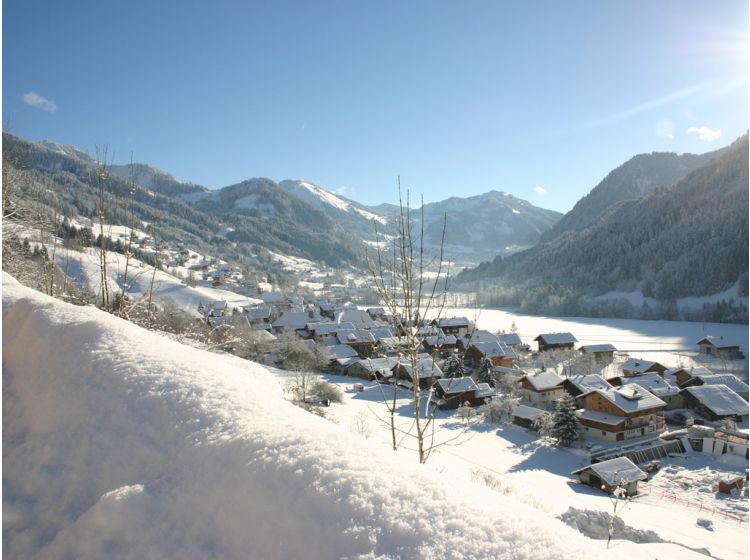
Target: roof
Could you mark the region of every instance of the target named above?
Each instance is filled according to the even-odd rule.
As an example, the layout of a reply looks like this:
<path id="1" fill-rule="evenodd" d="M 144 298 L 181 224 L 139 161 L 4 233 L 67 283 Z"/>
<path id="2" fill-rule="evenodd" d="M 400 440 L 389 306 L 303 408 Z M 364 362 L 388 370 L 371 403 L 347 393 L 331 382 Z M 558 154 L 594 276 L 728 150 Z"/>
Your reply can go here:
<path id="1" fill-rule="evenodd" d="M 475 392 L 475 398 L 487 397 L 491 397 L 495 395 L 495 390 L 487 383 L 479 383 Z"/>
<path id="2" fill-rule="evenodd" d="M 385 311 L 383 307 L 371 307 L 366 309 L 366 312 L 370 315 L 384 315 Z"/>
<path id="3" fill-rule="evenodd" d="M 375 326 L 370 329 L 370 331 L 377 340 L 384 338 L 389 338 L 394 336 L 394 332 L 390 327 L 384 326 Z"/>
<path id="4" fill-rule="evenodd" d="M 457 338 L 453 335 L 447 335 L 441 334 L 439 335 L 431 336 L 427 336 L 424 340 L 425 344 L 429 346 L 454 345 L 457 343 Z"/>
<path id="5" fill-rule="evenodd" d="M 437 380 L 437 383 L 445 394 L 462 393 L 468 391 L 474 391 L 478 388 L 472 377 L 464 377 L 458 378 L 441 379 Z"/>
<path id="6" fill-rule="evenodd" d="M 428 357 L 418 358 L 417 365 L 417 374 L 420 379 L 432 377 L 442 377 L 443 373 L 442 371 L 432 358 Z M 397 363 L 403 367 L 407 374 L 412 375 L 411 364 L 408 362 L 401 360 Z"/>
<path id="7" fill-rule="evenodd" d="M 382 372 L 388 371 L 389 375 L 391 370 L 398 362 L 397 358 L 386 357 L 381 358 L 372 358 L 364 359 L 356 363 L 363 367 L 365 369 L 371 372 L 379 371 Z"/>
<path id="8" fill-rule="evenodd" d="M 666 403 L 636 383 L 631 383 L 626 386 L 618 389 L 596 389 L 595 391 L 604 397 L 624 412 L 629 413 L 655 408 L 661 408 L 667 405 Z"/>
<path id="9" fill-rule="evenodd" d="M 500 341 L 510 346 L 521 345 L 522 342 L 518 334 L 514 333 L 505 333 L 497 335 Z"/>
<path id="10" fill-rule="evenodd" d="M 330 359 L 349 358 L 358 356 L 357 352 L 352 348 L 345 344 L 338 344 L 340 345 L 328 346 L 325 347 L 327 352 Z"/>
<path id="11" fill-rule="evenodd" d="M 442 318 L 438 320 L 438 326 L 442 328 L 445 327 L 468 327 L 470 323 L 466 317 L 452 317 L 450 318 Z"/>
<path id="12" fill-rule="evenodd" d="M 301 329 L 305 328 L 308 323 L 322 320 L 322 316 L 315 312 L 300 311 L 302 312 L 295 312 L 285 313 L 273 323 L 274 328 L 280 328 Z"/>
<path id="13" fill-rule="evenodd" d="M 561 333 L 554 333 L 540 334 L 533 340 L 537 341 L 541 339 L 543 343 L 550 344 L 572 344 L 579 341 L 570 333 L 568 332 Z"/>
<path id="14" fill-rule="evenodd" d="M 336 322 L 341 323 L 347 322 L 349 323 L 353 323 L 356 328 L 372 328 L 378 326 L 373 320 L 367 312 L 357 309 L 344 309 L 336 314 Z"/>
<path id="15" fill-rule="evenodd" d="M 647 474 L 626 457 L 617 457 L 576 470 L 571 474 L 578 474 L 589 469 L 593 471 L 605 482 L 610 486 L 644 480 L 648 478 Z"/>
<path id="16" fill-rule="evenodd" d="M 626 420 L 626 417 L 587 409 L 580 409 L 575 412 L 577 418 L 584 419 L 611 426 L 616 426 L 622 423 Z"/>
<path id="17" fill-rule="evenodd" d="M 540 415 L 545 413 L 546 411 L 525 405 L 520 404 L 516 406 L 513 412 L 513 416 L 530 420 L 534 420 Z"/>
<path id="18" fill-rule="evenodd" d="M 721 384 L 725 385 L 737 393 L 747 393 L 750 391 L 750 387 L 734 375 L 732 374 L 699 374 L 694 376 L 702 381 L 703 385 L 717 385 Z"/>
<path id="19" fill-rule="evenodd" d="M 657 370 L 658 369 L 666 369 L 660 364 L 656 362 L 638 359 L 631 358 L 625 362 L 620 366 L 622 371 L 632 371 L 638 373 L 645 373 L 654 366 L 658 366 Z"/>
<path id="20" fill-rule="evenodd" d="M 466 346 L 471 344 L 475 344 L 481 342 L 499 342 L 500 340 L 498 336 L 486 330 L 476 330 L 470 333 L 467 333 L 464 338 L 466 342 Z"/>
<path id="21" fill-rule="evenodd" d="M 278 303 L 284 301 L 284 297 L 283 293 L 279 292 L 268 292 L 260 295 L 259 298 L 266 303 Z"/>
<path id="22" fill-rule="evenodd" d="M 636 384 L 658 397 L 670 397 L 679 394 L 679 388 L 672 385 L 665 380 L 659 375 L 655 373 L 637 375 L 634 377 L 621 377 L 620 380 L 623 387 L 633 384 Z"/>
<path id="23" fill-rule="evenodd" d="M 526 378 L 535 390 L 540 391 L 552 389 L 562 385 L 564 379 L 553 372 L 541 372 L 531 375 L 524 376 Z"/>
<path id="24" fill-rule="evenodd" d="M 474 347 L 484 356 L 489 358 L 498 356 L 503 357 L 507 355 L 507 348 L 504 343 L 496 342 L 475 342 L 477 343 L 472 343 L 470 347 Z"/>
<path id="25" fill-rule="evenodd" d="M 339 330 L 351 330 L 355 329 L 354 324 L 349 323 L 321 322 L 308 322 L 306 325 L 307 330 L 314 333 L 319 336 L 336 333 Z"/>
<path id="26" fill-rule="evenodd" d="M 375 338 L 369 330 L 359 329 L 344 329 L 336 331 L 336 334 L 338 339 L 341 344 L 375 343 Z"/>
<path id="27" fill-rule="evenodd" d="M 271 307 L 263 306 L 246 307 L 244 312 L 250 320 L 265 319 L 269 319 L 272 310 Z"/>
<path id="28" fill-rule="evenodd" d="M 725 385 L 705 385 L 685 388 L 684 391 L 689 393 L 710 410 L 718 416 L 739 415 L 748 415 L 748 402 L 743 399 L 735 392 Z"/>
<path id="29" fill-rule="evenodd" d="M 711 344 L 718 349 L 725 348 L 739 347 L 741 345 L 737 342 L 729 339 L 726 339 L 722 336 L 713 336 L 709 335 L 709 336 L 704 337 L 695 343 L 698 345 L 705 343 Z"/>
<path id="30" fill-rule="evenodd" d="M 583 345 L 578 349 L 587 353 L 615 352 L 618 350 L 611 344 L 593 344 L 591 345 Z"/>
<path id="31" fill-rule="evenodd" d="M 595 389 L 607 389 L 613 386 L 600 375 L 594 374 L 589 375 L 580 375 L 569 377 L 566 379 L 583 393 L 585 393 Z"/>

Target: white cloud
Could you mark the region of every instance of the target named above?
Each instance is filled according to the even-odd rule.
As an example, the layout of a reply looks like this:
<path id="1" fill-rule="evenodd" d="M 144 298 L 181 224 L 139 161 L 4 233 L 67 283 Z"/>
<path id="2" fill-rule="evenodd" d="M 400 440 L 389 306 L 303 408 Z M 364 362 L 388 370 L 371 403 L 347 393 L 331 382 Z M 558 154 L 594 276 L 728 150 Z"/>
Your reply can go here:
<path id="1" fill-rule="evenodd" d="M 535 188 L 534 186 L 534 191 L 539 194 L 544 194 L 547 192 L 545 188 L 542 186 L 536 186 Z"/>
<path id="2" fill-rule="evenodd" d="M 354 194 L 355 190 L 353 187 L 343 186 L 342 184 L 342 186 L 338 188 L 333 190 L 333 193 L 338 195 L 345 196 L 350 196 Z"/>
<path id="3" fill-rule="evenodd" d="M 667 119 L 662 119 L 657 123 L 656 128 L 656 133 L 659 137 L 672 140 L 674 139 L 675 127 L 676 129 L 674 121 Z"/>
<path id="4" fill-rule="evenodd" d="M 40 95 L 35 92 L 31 91 L 21 95 L 20 97 L 23 103 L 29 106 L 41 109 L 48 112 L 54 112 L 57 110 L 57 106 L 55 102 Z"/>
<path id="5" fill-rule="evenodd" d="M 696 126 L 692 126 L 687 129 L 687 134 L 697 134 L 700 140 L 703 141 L 709 142 L 717 140 L 721 137 L 721 129 L 712 129 L 706 126 L 694 127 Z"/>

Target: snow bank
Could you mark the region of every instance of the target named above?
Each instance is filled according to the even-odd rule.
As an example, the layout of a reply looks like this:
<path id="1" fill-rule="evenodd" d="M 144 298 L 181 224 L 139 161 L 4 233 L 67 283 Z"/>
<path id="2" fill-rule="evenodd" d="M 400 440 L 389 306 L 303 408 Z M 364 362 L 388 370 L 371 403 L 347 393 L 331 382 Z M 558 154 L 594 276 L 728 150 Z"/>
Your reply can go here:
<path id="1" fill-rule="evenodd" d="M 3 507 L 4 551 L 10 558 L 372 558 L 381 556 L 412 558 L 523 558 L 602 557 L 604 550 L 557 520 L 471 484 L 449 484 L 436 473 L 386 452 L 331 422 L 308 414 L 283 400 L 278 382 L 261 366 L 229 356 L 211 354 L 181 345 L 92 308 L 73 307 L 23 287 L 3 274 Z"/>

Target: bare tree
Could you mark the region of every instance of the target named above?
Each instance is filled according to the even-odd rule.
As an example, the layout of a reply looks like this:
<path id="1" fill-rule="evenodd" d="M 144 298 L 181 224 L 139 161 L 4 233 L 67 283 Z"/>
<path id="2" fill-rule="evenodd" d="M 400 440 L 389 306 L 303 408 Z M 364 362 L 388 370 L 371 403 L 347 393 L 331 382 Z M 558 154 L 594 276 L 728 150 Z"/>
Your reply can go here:
<path id="1" fill-rule="evenodd" d="M 448 285 L 449 271 L 444 268 L 443 252 L 445 233 L 445 217 L 443 222 L 442 235 L 437 258 L 431 259 L 425 256 L 425 234 L 424 203 L 417 220 L 413 218 L 407 190 L 405 205 L 402 198 L 399 177 L 399 212 L 396 218 L 396 235 L 391 241 L 390 250 L 385 250 L 376 226 L 376 250 L 374 256 L 368 252 L 367 261 L 377 294 L 395 320 L 400 334 L 406 338 L 406 353 L 403 357 L 411 374 L 411 391 L 413 414 L 412 434 L 416 439 L 419 462 L 424 464 L 434 446 L 434 407 L 431 407 L 432 391 L 428 393 L 423 412 L 420 385 L 420 373 L 418 354 L 424 338 L 417 333 L 424 319 L 430 315 L 439 317 L 444 306 Z M 395 415 L 397 387 L 394 379 L 393 395 L 388 404 L 393 447 L 397 447 Z M 432 269 L 438 270 L 432 279 L 427 272 Z"/>
<path id="2" fill-rule="evenodd" d="M 109 177 L 111 165 L 108 161 L 108 148 L 106 145 L 102 147 L 96 146 L 96 161 L 93 174 L 93 180 L 97 193 L 97 218 L 99 222 L 100 235 L 99 236 L 99 256 L 101 287 L 101 300 L 102 308 L 106 310 L 110 310 L 110 301 L 107 257 L 108 235 L 105 235 L 105 222 L 107 218 L 106 209 L 106 184 Z"/>

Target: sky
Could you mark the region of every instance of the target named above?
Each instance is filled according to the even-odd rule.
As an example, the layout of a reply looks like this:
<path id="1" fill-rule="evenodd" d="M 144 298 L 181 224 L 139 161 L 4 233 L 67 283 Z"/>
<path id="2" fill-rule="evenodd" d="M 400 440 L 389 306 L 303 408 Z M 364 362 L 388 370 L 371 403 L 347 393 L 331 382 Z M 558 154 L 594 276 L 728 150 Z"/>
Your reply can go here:
<path id="1" fill-rule="evenodd" d="M 145 162 L 173 174 L 179 179 L 217 189 L 253 177 L 305 179 L 366 205 L 398 201 L 397 184 L 429 202 L 502 190 L 546 208 L 566 212 L 612 170 L 638 153 L 657 151 L 704 153 L 727 145 L 748 130 L 748 3 L 744 0 L 712 2 L 683 0 L 541 1 L 236 1 L 75 1 L 4 0 L 3 5 L 3 129 L 31 140 L 49 139 L 93 152 L 106 144 L 116 163 Z"/>

